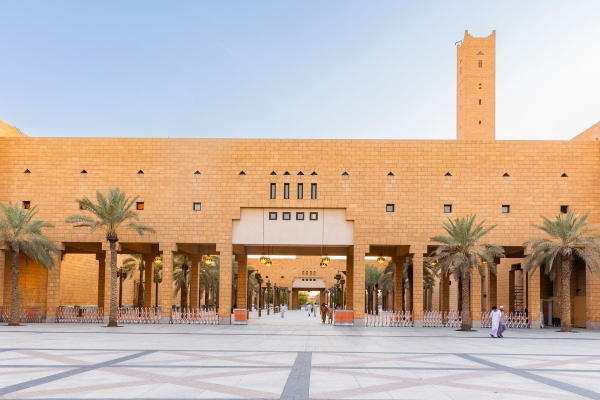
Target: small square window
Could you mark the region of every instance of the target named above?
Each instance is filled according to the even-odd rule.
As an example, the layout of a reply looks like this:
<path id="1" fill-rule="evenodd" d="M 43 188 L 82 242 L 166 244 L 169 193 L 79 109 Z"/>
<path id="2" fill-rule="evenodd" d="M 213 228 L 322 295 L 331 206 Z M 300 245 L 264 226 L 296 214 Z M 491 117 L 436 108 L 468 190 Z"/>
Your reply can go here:
<path id="1" fill-rule="evenodd" d="M 31 207 L 30 201 L 23 201 L 23 209 L 30 209 Z"/>
<path id="2" fill-rule="evenodd" d="M 277 220 L 277 212 L 269 212 L 269 220 Z"/>
<path id="3" fill-rule="evenodd" d="M 561 205 L 560 208 L 560 212 L 564 214 L 568 213 L 568 205 Z"/>
<path id="4" fill-rule="evenodd" d="M 317 199 L 317 185 L 316 183 L 312 183 L 311 186 L 311 199 Z"/>
<path id="5" fill-rule="evenodd" d="M 270 199 L 275 199 L 276 197 L 276 185 L 275 183 L 271 183 L 270 186 Z"/>
<path id="6" fill-rule="evenodd" d="M 478 67 L 481 68 L 482 68 L 482 60 L 478 60 Z"/>
<path id="7" fill-rule="evenodd" d="M 318 220 L 318 212 L 310 212 L 310 220 Z"/>
<path id="8" fill-rule="evenodd" d="M 304 212 L 296 212 L 296 220 L 304 220 Z"/>
<path id="9" fill-rule="evenodd" d="M 394 212 L 395 206 L 394 204 L 386 204 L 386 212 Z"/>
<path id="10" fill-rule="evenodd" d="M 291 212 L 283 212 L 282 215 L 282 219 L 285 220 L 291 220 Z"/>
<path id="11" fill-rule="evenodd" d="M 303 185 L 302 183 L 298 183 L 297 189 L 298 188 L 297 198 L 299 199 L 303 199 Z"/>
<path id="12" fill-rule="evenodd" d="M 136 202 L 136 210 L 142 210 L 146 209 L 144 207 L 144 202 Z"/>
<path id="13" fill-rule="evenodd" d="M 201 211 L 201 203 L 199 202 L 194 202 L 193 205 L 193 210 L 196 211 Z"/>
<path id="14" fill-rule="evenodd" d="M 510 213 L 510 205 L 502 205 L 502 213 Z"/>
<path id="15" fill-rule="evenodd" d="M 87 210 L 87 206 L 80 204 L 79 205 L 79 209 L 82 210 Z"/>
<path id="16" fill-rule="evenodd" d="M 479 105 L 483 104 L 482 103 L 482 101 L 480 98 L 479 100 Z"/>
<path id="17" fill-rule="evenodd" d="M 445 205 L 444 206 L 444 213 L 452 213 L 452 205 L 447 204 Z"/>

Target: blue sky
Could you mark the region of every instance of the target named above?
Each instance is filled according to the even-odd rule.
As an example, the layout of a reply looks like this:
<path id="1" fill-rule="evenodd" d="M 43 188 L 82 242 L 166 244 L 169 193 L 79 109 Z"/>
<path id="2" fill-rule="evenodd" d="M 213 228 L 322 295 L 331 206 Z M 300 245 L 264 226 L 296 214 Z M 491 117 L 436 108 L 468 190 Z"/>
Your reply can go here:
<path id="1" fill-rule="evenodd" d="M 479 1 L 334 1 L 316 2 L 247 1 L 127 2 L 0 1 L 0 52 L 0 118 L 33 136 L 134 137 L 374 138 L 409 139 L 455 139 L 455 42 L 463 38 L 465 28 L 478 37 L 497 31 L 497 139 L 568 139 L 600 120 L 600 1 Z"/>

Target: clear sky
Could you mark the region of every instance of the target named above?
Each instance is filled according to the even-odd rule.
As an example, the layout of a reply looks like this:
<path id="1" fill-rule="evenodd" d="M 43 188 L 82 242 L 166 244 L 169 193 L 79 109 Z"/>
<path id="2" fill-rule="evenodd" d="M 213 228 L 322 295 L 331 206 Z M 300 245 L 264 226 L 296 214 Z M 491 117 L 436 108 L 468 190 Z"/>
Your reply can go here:
<path id="1" fill-rule="evenodd" d="M 600 0 L 486 1 L 171 1 L 0 1 L 0 118 L 32 136 L 138 137 L 373 138 L 414 139 L 455 139 L 455 42 L 462 39 L 466 29 L 475 36 L 486 36 L 497 30 L 497 139 L 569 139 L 600 120 Z"/>

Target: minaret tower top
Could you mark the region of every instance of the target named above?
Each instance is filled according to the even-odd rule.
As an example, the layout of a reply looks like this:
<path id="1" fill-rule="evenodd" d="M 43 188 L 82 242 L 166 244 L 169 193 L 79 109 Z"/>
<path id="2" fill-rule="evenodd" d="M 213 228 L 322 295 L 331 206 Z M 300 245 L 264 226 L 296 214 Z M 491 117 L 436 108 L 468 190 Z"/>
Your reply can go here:
<path id="1" fill-rule="evenodd" d="M 466 30 L 464 38 L 457 46 L 457 94 L 457 140 L 495 140 L 495 104 L 496 32 L 495 30 L 487 37 L 480 38 L 471 36 Z"/>

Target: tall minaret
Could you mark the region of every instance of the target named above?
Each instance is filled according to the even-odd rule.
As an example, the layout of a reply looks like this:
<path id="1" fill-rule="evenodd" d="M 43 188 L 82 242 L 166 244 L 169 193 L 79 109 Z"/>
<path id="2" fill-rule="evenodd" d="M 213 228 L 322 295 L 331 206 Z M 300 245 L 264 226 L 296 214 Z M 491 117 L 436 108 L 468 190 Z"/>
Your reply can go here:
<path id="1" fill-rule="evenodd" d="M 495 49 L 496 34 L 495 29 L 488 37 L 482 38 L 473 37 L 466 30 L 463 42 L 457 46 L 457 127 L 457 140 L 495 140 L 495 62 L 496 58 Z"/>

